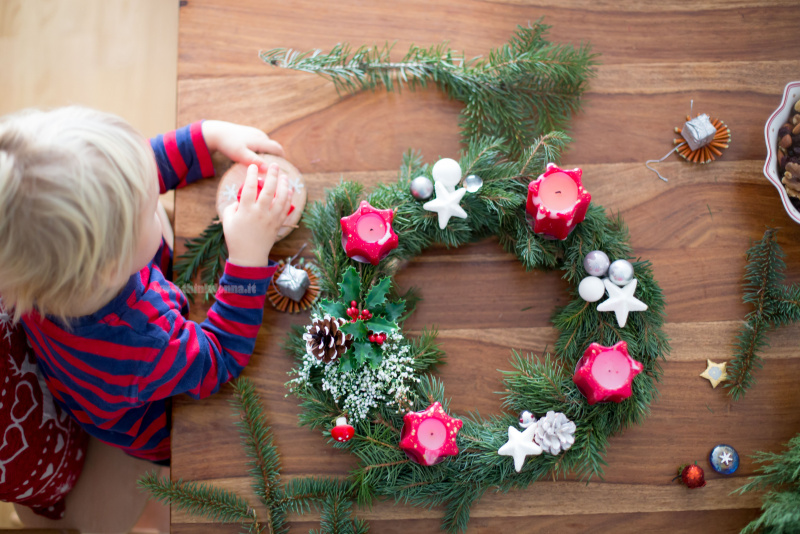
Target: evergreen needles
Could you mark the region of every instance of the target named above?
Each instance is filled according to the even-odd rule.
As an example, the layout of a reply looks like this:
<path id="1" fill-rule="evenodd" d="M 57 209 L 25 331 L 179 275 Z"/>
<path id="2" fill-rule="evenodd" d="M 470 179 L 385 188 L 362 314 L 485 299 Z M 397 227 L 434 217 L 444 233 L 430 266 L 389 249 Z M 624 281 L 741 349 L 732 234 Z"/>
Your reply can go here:
<path id="1" fill-rule="evenodd" d="M 550 43 L 544 38 L 549 26 L 538 21 L 527 27 L 520 26 L 507 44 L 491 51 L 487 57 L 468 59 L 461 53 L 455 52 L 444 43 L 426 48 L 412 45 L 403 58 L 396 61 L 392 59 L 392 45 L 353 48 L 348 44 L 338 44 L 327 53 L 317 50 L 302 52 L 281 48 L 260 52 L 260 59 L 273 66 L 318 74 L 330 80 L 340 93 L 354 93 L 368 89 L 374 90 L 382 86 L 388 91 L 400 91 L 403 86 L 413 89 L 435 84 L 450 97 L 465 104 L 460 120 L 464 143 L 483 137 L 505 137 L 509 154 L 517 158 L 539 136 L 550 131 L 564 129 L 573 113 L 579 109 L 579 100 L 587 87 L 587 80 L 594 75 L 592 68 L 597 62 L 588 45 L 577 47 Z"/>
<path id="2" fill-rule="evenodd" d="M 729 394 L 735 400 L 739 400 L 755 382 L 753 375 L 754 370 L 761 367 L 763 363 L 759 352 L 768 347 L 768 333 L 775 328 L 800 320 L 800 285 L 787 286 L 783 285 L 785 266 L 783 259 L 784 254 L 776 239 L 777 229 L 768 228 L 762 239 L 753 244 L 747 253 L 748 262 L 743 289 L 743 301 L 753 305 L 754 309 L 746 317 L 737 337 L 737 345 L 732 359 L 727 368 Z"/>
<path id="3" fill-rule="evenodd" d="M 284 485 L 280 478 L 280 457 L 273 443 L 271 432 L 264 416 L 261 402 L 252 383 L 243 377 L 233 383 L 235 395 L 231 402 L 236 409 L 237 425 L 248 458 L 253 489 L 266 510 L 266 517 L 259 517 L 256 510 L 244 499 L 229 491 L 193 482 L 173 481 L 150 472 L 139 480 L 138 485 L 158 500 L 194 515 L 225 523 L 239 523 L 247 532 L 276 534 L 288 532 L 287 513 L 306 514 L 312 509 L 321 510 L 321 532 L 343 534 L 363 534 L 369 531 L 366 523 L 352 516 L 352 487 L 347 481 L 324 478 L 295 479 Z"/>
<path id="4" fill-rule="evenodd" d="M 525 487 L 537 480 L 574 473 L 586 478 L 601 475 L 609 437 L 644 418 L 657 394 L 656 383 L 661 374 L 659 362 L 670 349 L 663 328 L 665 302 L 648 261 L 632 259 L 626 227 L 618 217 L 608 218 L 601 207 L 592 204 L 585 219 L 564 242 L 547 240 L 533 233 L 525 218 L 526 185 L 543 171 L 546 163 L 557 159 L 568 138 L 558 131 L 537 138 L 519 159 L 509 157 L 502 139 L 480 139 L 469 144 L 458 161 L 465 174 L 476 173 L 483 179 L 483 188 L 461 200 L 468 219 L 451 219 L 446 228 L 440 230 L 434 213 L 428 212 L 409 193 L 408 182 L 418 175 L 430 176 L 431 169 L 416 152 L 406 154 L 396 183 L 381 185 L 367 195 L 359 184 L 344 182 L 325 192 L 325 201 L 309 205 L 304 222 L 312 234 L 313 251 L 322 272 L 323 297 L 336 301 L 344 297 L 340 280 L 353 263 L 342 251 L 340 217 L 350 214 L 364 196 L 375 207 L 396 209 L 393 228 L 400 238 L 399 245 L 380 265 L 357 264 L 355 273 L 360 277 L 362 294 L 426 248 L 437 243 L 453 247 L 495 235 L 504 249 L 516 255 L 526 269 L 558 269 L 570 285 L 571 303 L 555 311 L 553 323 L 559 333 L 555 355 L 514 355 L 510 370 L 504 372 L 503 407 L 511 413 L 487 418 L 475 413 L 457 416 L 464 422 L 457 441 L 460 454 L 430 468 L 411 462 L 398 447 L 404 417 L 386 404 L 373 409 L 368 418 L 352 422 L 357 435 L 346 443 L 331 442 L 335 447 L 348 449 L 360 462 L 352 477 L 358 502 L 367 505 L 377 498 L 387 498 L 418 506 L 444 508 L 443 528 L 451 532 L 466 530 L 472 505 L 488 491 L 505 491 Z M 626 328 L 619 328 L 612 314 L 604 314 L 578 297 L 577 286 L 586 274 L 581 263 L 586 253 L 600 249 L 615 258 L 631 258 L 639 283 L 637 297 L 648 304 L 648 311 L 630 315 Z M 633 382 L 633 396 L 622 403 L 588 405 L 571 378 L 576 363 L 591 341 L 609 346 L 623 339 L 634 357 L 644 365 L 644 371 Z M 562 412 L 577 424 L 574 446 L 559 456 L 547 454 L 528 458 L 521 472 L 515 472 L 513 462 L 497 453 L 506 440 L 508 426 L 517 425 L 516 415 L 525 409 L 541 415 L 550 410 Z M 435 332 L 426 332 L 414 345 L 415 370 L 420 379 L 406 409 L 413 411 L 424 410 L 434 400 L 448 406 L 443 384 L 428 374 L 444 355 L 436 345 Z M 302 404 L 301 424 L 328 431 L 333 420 L 343 412 L 341 402 L 321 387 L 321 379 L 312 374 L 305 387 L 292 389 Z M 286 345 L 301 366 L 306 350 L 301 329 L 295 329 Z"/>
<path id="5" fill-rule="evenodd" d="M 177 259 L 174 266 L 175 276 L 174 283 L 186 293 L 193 302 L 195 290 L 187 291 L 195 276 L 199 273 L 203 287 L 204 300 L 206 301 L 216 293 L 215 287 L 222 273 L 222 266 L 228 255 L 227 246 L 224 239 L 222 224 L 216 216 L 199 237 L 186 241 L 186 252 Z"/>
<path id="6" fill-rule="evenodd" d="M 752 458 L 761 465 L 757 470 L 758 474 L 750 478 L 749 482 L 735 491 L 741 494 L 750 491 L 769 489 L 763 498 L 762 515 L 750 523 L 742 530 L 742 534 L 752 534 L 759 532 L 766 534 L 796 534 L 800 532 L 800 434 L 790 440 L 783 453 L 757 452 Z"/>

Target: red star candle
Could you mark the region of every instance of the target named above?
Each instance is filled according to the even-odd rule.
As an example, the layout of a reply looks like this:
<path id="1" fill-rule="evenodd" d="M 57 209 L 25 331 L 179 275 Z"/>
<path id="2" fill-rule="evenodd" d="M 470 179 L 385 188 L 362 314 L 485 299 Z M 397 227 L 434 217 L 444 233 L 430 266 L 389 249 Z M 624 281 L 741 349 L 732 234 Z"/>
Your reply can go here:
<path id="1" fill-rule="evenodd" d="M 358 209 L 349 216 L 341 218 L 342 236 L 342 244 L 348 257 L 356 261 L 377 265 L 392 250 L 398 246 L 399 240 L 392 227 L 394 211 L 390 209 L 375 209 L 367 201 L 362 201 Z"/>
<path id="2" fill-rule="evenodd" d="M 459 452 L 456 442 L 456 438 L 463 422 L 446 414 L 439 402 L 435 402 L 425 411 L 408 413 L 404 417 L 404 424 L 401 434 L 401 439 L 399 446 L 411 460 L 417 463 L 428 466 L 434 465 L 444 460 L 446 456 L 455 456 Z"/>
<path id="3" fill-rule="evenodd" d="M 548 163 L 546 171 L 535 180 L 529 184 L 526 209 L 528 220 L 532 227 L 534 232 L 548 238 L 565 240 L 578 223 L 584 220 L 592 196 L 583 188 L 581 180 L 582 173 L 581 169 L 565 170 L 561 169 L 552 163 Z"/>
<path id="4" fill-rule="evenodd" d="M 573 380 L 590 405 L 600 402 L 612 401 L 619 403 L 632 395 L 631 385 L 634 377 L 642 371 L 643 367 L 641 363 L 631 358 L 628 352 L 626 342 L 621 341 L 611 347 L 606 347 L 594 342 L 590 345 L 577 365 Z"/>

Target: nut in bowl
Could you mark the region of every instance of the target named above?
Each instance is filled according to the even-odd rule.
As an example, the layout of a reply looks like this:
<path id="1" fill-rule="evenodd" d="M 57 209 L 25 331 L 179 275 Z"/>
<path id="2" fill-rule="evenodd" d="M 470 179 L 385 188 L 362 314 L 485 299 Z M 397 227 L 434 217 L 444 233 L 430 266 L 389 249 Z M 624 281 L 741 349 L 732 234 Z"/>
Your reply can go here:
<path id="1" fill-rule="evenodd" d="M 795 81 L 787 84 L 784 90 L 781 104 L 769 118 L 765 126 L 765 139 L 767 147 L 767 156 L 763 171 L 768 180 L 777 188 L 786 211 L 795 222 L 800 223 L 800 81 Z"/>

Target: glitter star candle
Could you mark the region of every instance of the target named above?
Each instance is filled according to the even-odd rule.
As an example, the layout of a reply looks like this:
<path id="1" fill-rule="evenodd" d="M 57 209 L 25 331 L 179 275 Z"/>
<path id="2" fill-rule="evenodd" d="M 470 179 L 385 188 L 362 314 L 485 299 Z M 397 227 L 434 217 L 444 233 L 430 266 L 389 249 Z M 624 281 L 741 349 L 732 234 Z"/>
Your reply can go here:
<path id="1" fill-rule="evenodd" d="M 631 385 L 635 376 L 643 370 L 642 364 L 631 358 L 628 352 L 626 342 L 621 341 L 610 347 L 606 347 L 594 342 L 590 345 L 577 365 L 573 380 L 590 405 L 600 402 L 621 402 L 632 395 Z"/>
<path id="2" fill-rule="evenodd" d="M 354 213 L 340 219 L 342 230 L 342 244 L 348 257 L 356 261 L 377 265 L 392 250 L 398 246 L 399 240 L 392 227 L 394 211 L 390 209 L 375 209 L 367 201 L 363 201 Z"/>
<path id="3" fill-rule="evenodd" d="M 532 227 L 534 232 L 550 239 L 566 239 L 577 224 L 584 220 L 592 196 L 583 188 L 581 180 L 582 171 L 578 168 L 571 170 L 564 170 L 549 162 L 545 172 L 529 184 L 526 209 L 528 220 Z"/>
<path id="4" fill-rule="evenodd" d="M 456 442 L 456 438 L 463 422 L 446 414 L 439 402 L 435 402 L 425 411 L 409 413 L 405 415 L 399 446 L 413 462 L 429 466 L 442 462 L 447 456 L 455 456 L 459 452 Z"/>

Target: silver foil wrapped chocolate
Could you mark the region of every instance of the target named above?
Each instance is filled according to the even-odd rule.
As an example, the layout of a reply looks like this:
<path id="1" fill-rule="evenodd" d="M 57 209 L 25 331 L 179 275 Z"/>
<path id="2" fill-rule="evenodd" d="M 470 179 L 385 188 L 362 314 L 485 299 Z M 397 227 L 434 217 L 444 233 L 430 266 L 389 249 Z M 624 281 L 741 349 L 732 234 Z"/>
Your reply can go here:
<path id="1" fill-rule="evenodd" d="M 692 151 L 704 146 L 711 142 L 716 134 L 716 129 L 711 122 L 708 114 L 702 114 L 685 123 L 683 128 L 680 132 Z"/>
<path id="2" fill-rule="evenodd" d="M 291 299 L 297 303 L 301 300 L 310 286 L 310 282 L 308 274 L 305 270 L 297 268 L 291 265 L 287 265 L 281 274 L 275 282 L 275 284 L 280 294 Z"/>

